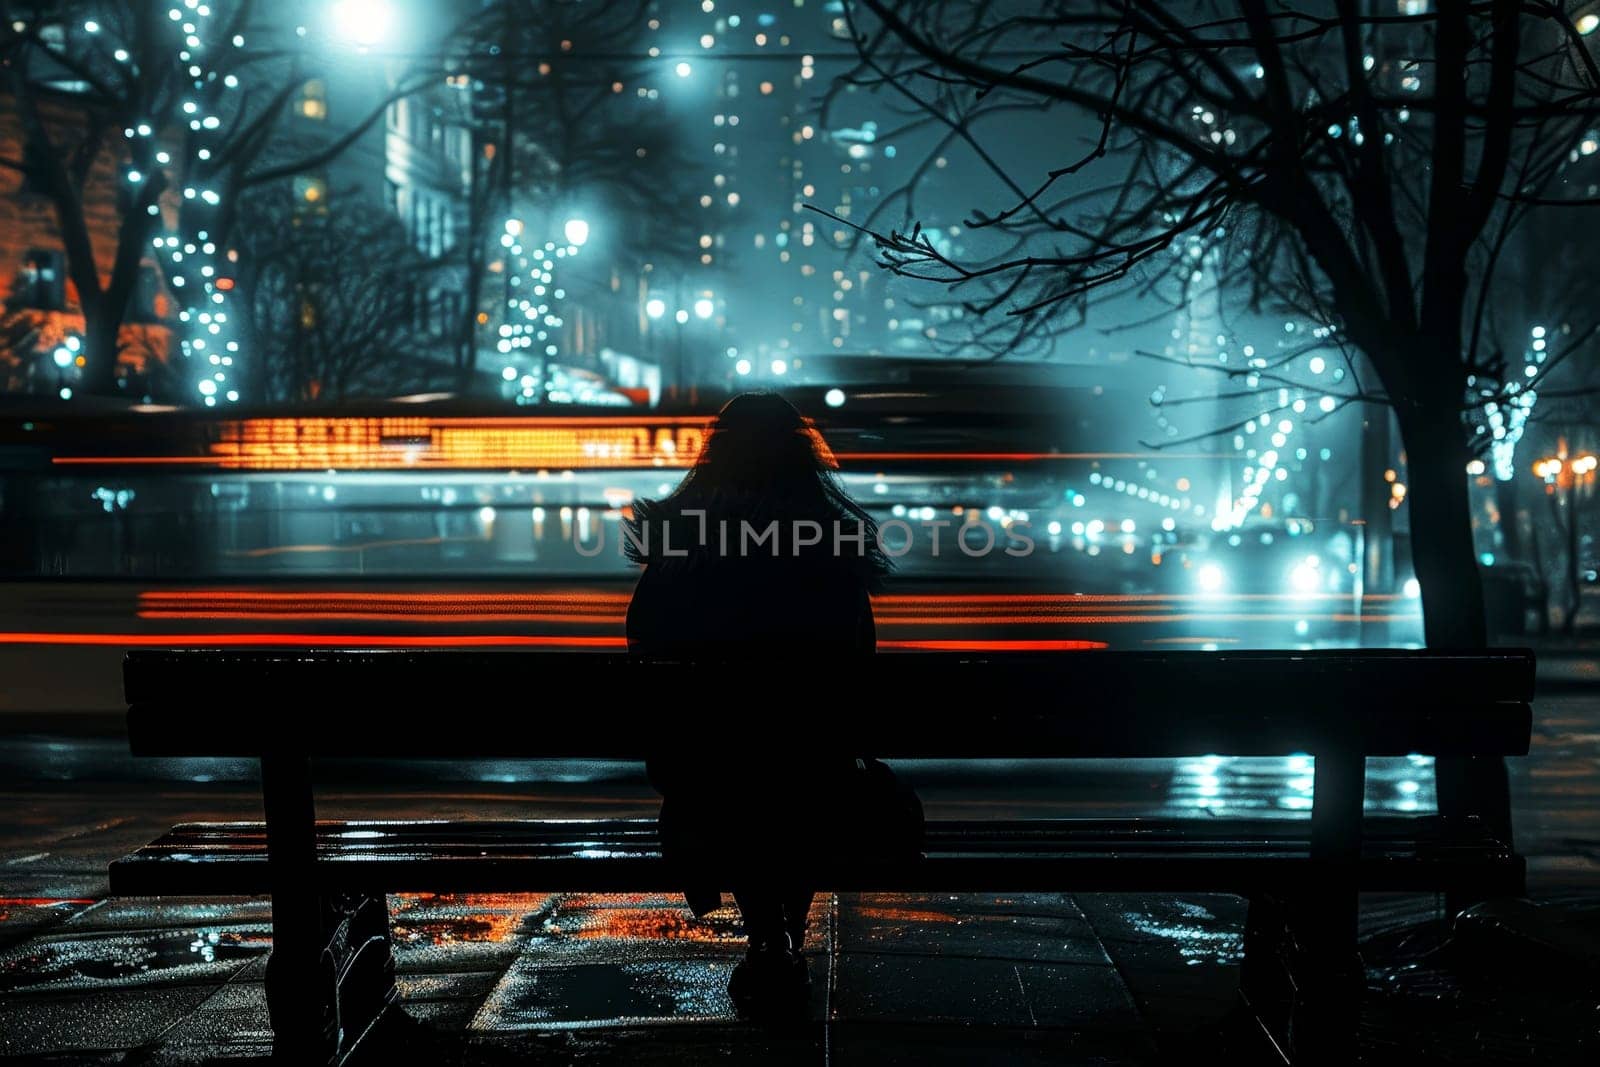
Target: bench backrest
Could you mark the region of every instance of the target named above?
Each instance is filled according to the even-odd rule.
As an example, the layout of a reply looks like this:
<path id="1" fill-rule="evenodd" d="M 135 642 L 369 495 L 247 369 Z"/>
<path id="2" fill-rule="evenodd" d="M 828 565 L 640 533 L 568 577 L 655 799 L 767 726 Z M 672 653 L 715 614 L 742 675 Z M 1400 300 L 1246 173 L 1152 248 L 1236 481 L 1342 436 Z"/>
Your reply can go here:
<path id="1" fill-rule="evenodd" d="M 629 759 L 678 750 L 739 749 L 748 735 L 724 725 L 789 713 L 805 716 L 817 745 L 887 757 L 1155 757 L 1205 754 L 1524 755 L 1530 735 L 1535 658 L 1528 650 L 1381 650 L 1010 653 L 899 653 L 832 662 L 669 661 L 606 653 L 414 651 L 133 651 L 123 667 L 131 744 L 135 754 L 248 756 L 272 753 L 372 757 L 584 757 Z"/>

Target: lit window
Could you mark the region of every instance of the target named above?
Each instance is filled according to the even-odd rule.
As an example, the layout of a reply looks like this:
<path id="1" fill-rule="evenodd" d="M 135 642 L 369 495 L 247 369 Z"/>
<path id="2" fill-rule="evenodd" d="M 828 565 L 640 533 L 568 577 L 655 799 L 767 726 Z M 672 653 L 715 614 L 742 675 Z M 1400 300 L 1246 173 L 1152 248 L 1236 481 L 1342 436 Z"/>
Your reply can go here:
<path id="1" fill-rule="evenodd" d="M 321 79 L 310 79 L 303 84 L 295 106 L 296 113 L 306 118 L 319 121 L 327 119 L 326 85 Z"/>
<path id="2" fill-rule="evenodd" d="M 307 175 L 299 175 L 294 178 L 294 190 L 296 200 L 304 204 L 320 209 L 326 209 L 327 191 L 326 181 L 319 177 Z"/>

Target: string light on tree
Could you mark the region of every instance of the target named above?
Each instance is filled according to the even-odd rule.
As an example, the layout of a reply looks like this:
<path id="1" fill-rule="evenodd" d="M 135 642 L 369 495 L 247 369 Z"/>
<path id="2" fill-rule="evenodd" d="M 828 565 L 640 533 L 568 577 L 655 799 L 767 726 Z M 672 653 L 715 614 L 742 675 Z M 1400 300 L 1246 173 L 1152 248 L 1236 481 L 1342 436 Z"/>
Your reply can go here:
<path id="1" fill-rule="evenodd" d="M 234 112 L 229 95 L 239 88 L 239 79 L 228 70 L 231 55 L 244 46 L 243 36 L 224 37 L 224 24 L 211 3 L 184 0 L 169 7 L 168 16 L 179 63 L 186 64 L 190 92 L 179 108 L 189 134 L 180 142 L 189 156 L 182 170 L 187 182 L 182 189 L 177 228 L 152 240 L 158 254 L 166 254 L 166 276 L 182 307 L 179 318 L 184 327 L 181 349 L 199 398 L 207 408 L 239 401 L 234 371 L 241 350 L 233 330 L 228 295 L 232 285 L 226 254 L 211 237 L 221 214 L 222 200 L 211 164 L 221 146 L 223 116 Z M 131 131 L 137 137 L 153 137 L 151 126 L 142 123 Z M 172 154 L 163 150 L 156 158 L 164 166 L 171 166 Z M 144 174 L 129 173 L 129 183 L 144 181 Z"/>
<path id="2" fill-rule="evenodd" d="M 1530 329 L 1522 370 L 1525 381 L 1509 380 L 1499 387 L 1487 386 L 1482 389 L 1482 422 L 1477 428 L 1478 435 L 1486 434 L 1491 438 L 1489 448 L 1494 474 L 1498 481 L 1510 481 L 1515 473 L 1514 463 L 1516 446 L 1522 438 L 1525 426 L 1538 399 L 1538 390 L 1531 385 L 1539 376 L 1548 354 L 1548 330 L 1542 325 L 1535 325 Z"/>

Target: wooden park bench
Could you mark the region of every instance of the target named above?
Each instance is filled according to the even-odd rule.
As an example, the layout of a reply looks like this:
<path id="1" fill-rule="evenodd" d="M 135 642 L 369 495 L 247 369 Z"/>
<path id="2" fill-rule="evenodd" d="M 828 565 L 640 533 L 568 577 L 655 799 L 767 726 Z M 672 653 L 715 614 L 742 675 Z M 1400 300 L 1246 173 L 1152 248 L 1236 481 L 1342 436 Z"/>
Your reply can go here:
<path id="1" fill-rule="evenodd" d="M 690 716 L 659 711 L 700 702 L 724 717 L 803 713 L 819 746 L 887 758 L 1026 759 L 1313 755 L 1313 804 L 1308 820 L 1166 819 L 930 822 L 921 860 L 818 870 L 811 884 L 832 891 L 1214 891 L 1249 898 L 1240 992 L 1281 1056 L 1294 1062 L 1351 1063 L 1364 979 L 1356 941 L 1360 890 L 1443 892 L 1453 904 L 1522 892 L 1524 864 L 1512 848 L 1502 757 L 1527 753 L 1535 666 L 1531 652 L 1306 651 L 1299 652 L 900 653 L 795 670 L 772 664 L 671 662 L 597 653 L 134 651 L 124 665 L 131 749 L 136 756 L 260 758 L 265 822 L 183 824 L 110 867 L 114 895 L 271 895 L 274 930 L 266 987 L 275 1040 L 305 1061 L 340 1062 L 397 997 L 384 893 L 408 891 L 668 891 L 682 883 L 661 858 L 653 820 L 318 822 L 313 796 L 314 766 L 325 759 L 644 758 L 647 754 L 737 752 L 739 731 L 687 731 Z M 1414 754 L 1438 756 L 1440 814 L 1363 817 L 1364 758 Z M 552 712 L 550 694 L 571 694 Z"/>

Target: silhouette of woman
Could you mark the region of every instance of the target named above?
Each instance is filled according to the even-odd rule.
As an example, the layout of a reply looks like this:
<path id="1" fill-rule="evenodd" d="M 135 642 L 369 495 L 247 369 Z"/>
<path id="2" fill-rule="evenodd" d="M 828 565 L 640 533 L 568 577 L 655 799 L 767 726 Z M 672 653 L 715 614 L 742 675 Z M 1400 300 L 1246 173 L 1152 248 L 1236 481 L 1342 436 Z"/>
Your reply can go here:
<path id="1" fill-rule="evenodd" d="M 747 393 L 732 399 L 719 413 L 699 459 L 674 492 L 660 501 L 637 502 L 625 545 L 630 558 L 645 565 L 628 609 L 626 626 L 630 652 L 681 658 L 799 662 L 810 669 L 874 651 L 875 633 L 869 592 L 888 569 L 873 520 L 841 489 L 832 472 L 836 465 L 821 436 L 792 404 L 774 393 Z M 719 905 L 722 888 L 731 888 L 741 912 L 750 947 L 728 983 L 730 995 L 743 1012 L 762 998 L 804 990 L 809 978 L 801 950 L 813 892 L 802 876 L 808 858 L 839 851 L 866 761 L 806 752 L 803 721 L 774 710 L 766 722 L 730 713 L 721 724 L 738 732 L 739 755 L 674 756 L 649 760 L 650 780 L 663 797 L 660 825 L 665 856 L 691 883 L 685 894 L 697 917 Z M 732 857 L 738 857 L 731 887 L 710 884 L 709 869 L 728 871 Z M 746 707 L 781 693 L 739 693 Z"/>

